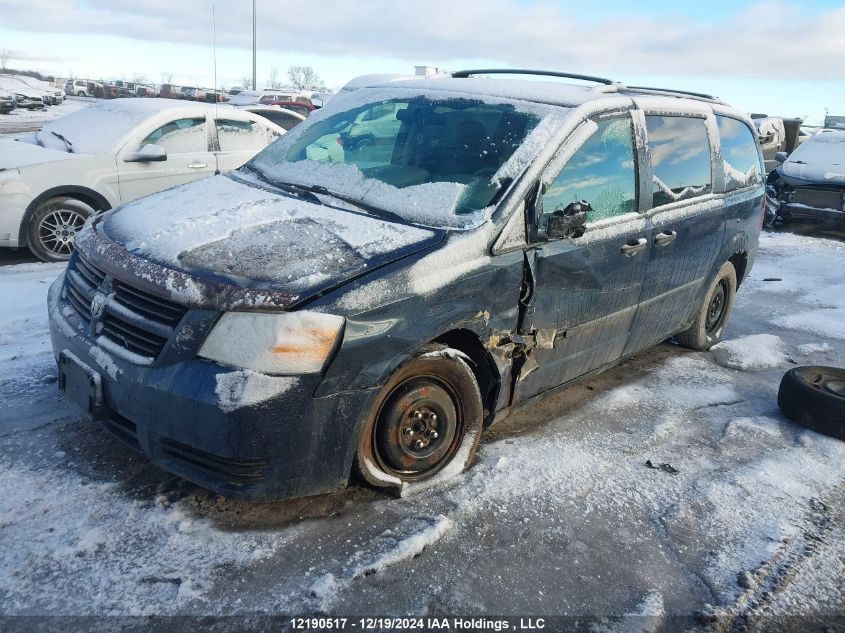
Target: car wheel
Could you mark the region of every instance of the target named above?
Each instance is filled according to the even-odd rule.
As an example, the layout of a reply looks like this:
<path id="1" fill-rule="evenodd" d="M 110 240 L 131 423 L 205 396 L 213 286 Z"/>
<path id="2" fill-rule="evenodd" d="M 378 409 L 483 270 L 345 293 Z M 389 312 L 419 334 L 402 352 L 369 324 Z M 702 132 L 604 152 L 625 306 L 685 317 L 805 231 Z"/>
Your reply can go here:
<path id="1" fill-rule="evenodd" d="M 732 263 L 726 262 L 720 269 L 711 283 L 705 296 L 705 300 L 699 308 L 694 323 L 686 330 L 676 335 L 675 339 L 680 345 L 704 352 L 720 341 L 734 305 L 737 283 L 736 271 Z"/>
<path id="2" fill-rule="evenodd" d="M 479 444 L 482 428 L 483 410 L 479 388 L 473 372 L 458 352 L 445 347 L 410 359 L 393 374 L 379 394 L 361 432 L 356 458 L 357 468 L 365 480 L 373 486 L 393 488 L 401 492 L 404 486 L 430 480 L 439 475 L 450 475 L 460 473 L 470 464 Z"/>
<path id="3" fill-rule="evenodd" d="M 32 253 L 43 261 L 64 261 L 68 260 L 73 250 L 75 236 L 95 210 L 87 204 L 76 199 L 68 197 L 58 197 L 43 202 L 32 215 L 28 228 L 27 243 Z"/>
<path id="4" fill-rule="evenodd" d="M 787 417 L 803 426 L 832 437 L 845 440 L 845 369 L 819 366 L 804 366 L 791 369 L 782 378 L 778 394 L 778 405 Z"/>

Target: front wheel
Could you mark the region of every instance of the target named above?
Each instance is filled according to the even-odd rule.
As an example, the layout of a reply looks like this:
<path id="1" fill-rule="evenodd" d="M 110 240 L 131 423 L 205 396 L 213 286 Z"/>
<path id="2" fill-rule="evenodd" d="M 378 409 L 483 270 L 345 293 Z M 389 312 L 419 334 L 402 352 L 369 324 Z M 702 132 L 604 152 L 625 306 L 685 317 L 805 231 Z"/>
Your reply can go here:
<path id="1" fill-rule="evenodd" d="M 413 358 L 400 367 L 384 386 L 364 424 L 359 440 L 356 460 L 358 471 L 372 486 L 394 488 L 401 492 L 404 486 L 428 481 L 438 476 L 460 473 L 470 464 L 479 444 L 482 429 L 483 411 L 479 388 L 473 372 L 458 352 L 447 349 L 433 351 Z"/>
<path id="2" fill-rule="evenodd" d="M 720 342 L 734 305 L 737 286 L 737 278 L 735 268 L 731 262 L 726 262 L 720 269 L 709 287 L 704 301 L 698 310 L 695 320 L 690 328 L 680 333 L 675 336 L 676 341 L 686 347 L 704 352 Z"/>
<path id="3" fill-rule="evenodd" d="M 41 204 L 32 215 L 28 228 L 27 243 L 31 252 L 42 261 L 52 262 L 68 260 L 72 252 L 76 234 L 81 230 L 87 219 L 96 212 L 91 206 L 74 198 L 66 197 L 56 197 Z"/>

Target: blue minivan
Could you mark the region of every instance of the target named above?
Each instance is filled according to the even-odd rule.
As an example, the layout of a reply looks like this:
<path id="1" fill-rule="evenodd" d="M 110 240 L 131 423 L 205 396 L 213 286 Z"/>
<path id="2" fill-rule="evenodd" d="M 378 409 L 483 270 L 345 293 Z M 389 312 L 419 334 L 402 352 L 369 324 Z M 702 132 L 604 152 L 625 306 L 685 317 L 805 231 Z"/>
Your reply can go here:
<path id="1" fill-rule="evenodd" d="M 49 290 L 51 334 L 63 392 L 115 435 L 165 469 L 226 496 L 258 500 L 310 495 L 342 488 L 354 477 L 399 494 L 430 485 L 469 467 L 484 428 L 504 418 L 516 406 L 603 370 L 667 338 L 704 351 L 722 338 L 737 290 L 753 264 L 763 217 L 763 162 L 749 117 L 708 95 L 628 86 L 608 80 L 550 71 L 462 71 L 446 77 L 394 81 L 337 97 L 238 170 L 159 193 L 97 216 L 78 236 L 68 268 Z"/>

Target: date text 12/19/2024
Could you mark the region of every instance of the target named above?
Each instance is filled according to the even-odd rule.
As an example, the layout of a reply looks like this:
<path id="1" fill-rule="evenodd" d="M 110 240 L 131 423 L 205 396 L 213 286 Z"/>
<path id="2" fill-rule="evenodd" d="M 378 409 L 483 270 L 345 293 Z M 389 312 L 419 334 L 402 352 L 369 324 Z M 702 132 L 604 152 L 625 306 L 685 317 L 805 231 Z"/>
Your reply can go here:
<path id="1" fill-rule="evenodd" d="M 469 617 L 360 617 L 356 618 L 338 617 L 295 617 L 290 620 L 291 630 L 304 631 L 320 631 L 357 629 L 362 630 L 384 630 L 399 631 L 403 630 L 432 631 L 436 630 L 449 631 L 495 631 L 518 630 L 528 631 L 545 629 L 546 623 L 544 618 L 491 618 Z"/>

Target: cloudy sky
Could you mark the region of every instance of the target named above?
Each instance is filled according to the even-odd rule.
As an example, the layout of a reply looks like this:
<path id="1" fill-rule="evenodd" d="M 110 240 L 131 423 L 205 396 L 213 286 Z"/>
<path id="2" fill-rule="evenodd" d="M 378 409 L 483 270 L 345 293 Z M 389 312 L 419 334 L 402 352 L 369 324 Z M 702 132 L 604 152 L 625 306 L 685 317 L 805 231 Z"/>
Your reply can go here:
<path id="1" fill-rule="evenodd" d="M 665 0 L 637 3 L 621 0 L 540 1 L 536 0 L 323 0 L 313 3 L 258 0 L 258 83 L 265 84 L 274 65 L 283 77 L 288 65 L 312 65 L 329 86 L 337 88 L 356 75 L 382 72 L 411 73 L 415 64 L 454 69 L 465 67 L 538 67 L 601 75 L 632 84 L 656 85 L 714 93 L 745 110 L 806 117 L 819 122 L 828 107 L 832 114 L 845 114 L 845 5 L 839 0 L 806 0 L 801 3 L 746 3 L 724 0 L 685 2 Z M 34 69 L 58 75 L 113 79 L 144 75 L 159 83 L 163 72 L 172 73 L 176 84 L 212 86 L 212 5 L 216 5 L 218 84 L 236 86 L 251 72 L 252 14 L 249 0 L 223 2 L 203 0 L 0 0 L 0 47 L 12 50 L 10 67 Z"/>

